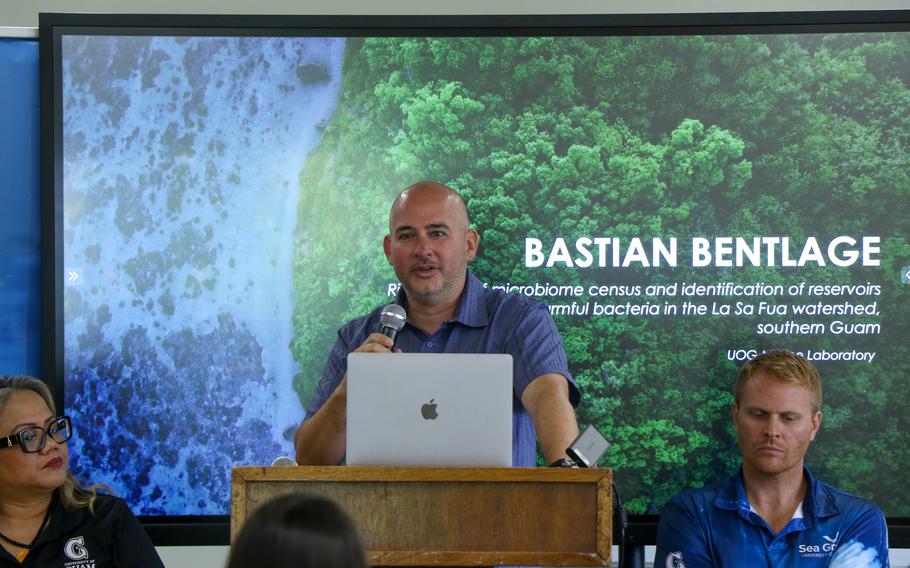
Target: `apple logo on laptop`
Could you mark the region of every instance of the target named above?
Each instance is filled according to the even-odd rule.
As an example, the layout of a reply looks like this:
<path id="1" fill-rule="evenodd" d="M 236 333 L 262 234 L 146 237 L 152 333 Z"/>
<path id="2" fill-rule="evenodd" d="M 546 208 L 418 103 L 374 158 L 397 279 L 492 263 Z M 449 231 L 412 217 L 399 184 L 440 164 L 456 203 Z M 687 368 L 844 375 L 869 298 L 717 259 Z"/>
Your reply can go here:
<path id="1" fill-rule="evenodd" d="M 421 414 L 424 419 L 429 420 L 434 420 L 438 417 L 437 408 L 437 404 L 433 401 L 436 399 L 432 399 L 427 403 L 423 404 L 421 407 Z"/>

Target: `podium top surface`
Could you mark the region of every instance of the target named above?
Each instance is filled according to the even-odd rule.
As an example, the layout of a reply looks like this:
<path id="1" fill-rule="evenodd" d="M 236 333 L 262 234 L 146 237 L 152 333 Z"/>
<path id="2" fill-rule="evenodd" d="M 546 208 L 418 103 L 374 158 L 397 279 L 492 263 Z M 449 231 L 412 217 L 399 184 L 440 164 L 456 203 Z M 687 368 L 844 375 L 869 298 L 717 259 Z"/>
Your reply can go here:
<path id="1" fill-rule="evenodd" d="M 240 466 L 232 469 L 232 478 L 236 480 L 253 481 L 305 480 L 338 481 L 464 481 L 541 482 L 564 483 L 568 482 L 587 483 L 595 483 L 606 478 L 608 482 L 612 480 L 612 470 L 599 468 L 527 468 L 505 467 L 416 467 L 394 466 L 302 466 L 292 467 Z"/>

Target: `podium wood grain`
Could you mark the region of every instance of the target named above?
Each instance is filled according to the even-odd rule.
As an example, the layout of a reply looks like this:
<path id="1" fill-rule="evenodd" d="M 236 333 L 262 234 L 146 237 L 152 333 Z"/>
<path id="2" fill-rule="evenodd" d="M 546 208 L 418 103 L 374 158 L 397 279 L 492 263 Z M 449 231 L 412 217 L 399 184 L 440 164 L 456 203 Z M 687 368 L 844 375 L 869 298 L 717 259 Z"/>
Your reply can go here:
<path id="1" fill-rule="evenodd" d="M 304 466 L 300 467 L 235 467 L 232 474 L 231 540 L 235 538 L 248 514 L 270 498 L 295 491 L 319 494 L 335 500 L 353 518 L 361 534 L 371 566 L 491 566 L 496 565 L 597 566 L 610 564 L 611 526 L 611 470 L 605 469 L 523 468 L 485 468 Z"/>

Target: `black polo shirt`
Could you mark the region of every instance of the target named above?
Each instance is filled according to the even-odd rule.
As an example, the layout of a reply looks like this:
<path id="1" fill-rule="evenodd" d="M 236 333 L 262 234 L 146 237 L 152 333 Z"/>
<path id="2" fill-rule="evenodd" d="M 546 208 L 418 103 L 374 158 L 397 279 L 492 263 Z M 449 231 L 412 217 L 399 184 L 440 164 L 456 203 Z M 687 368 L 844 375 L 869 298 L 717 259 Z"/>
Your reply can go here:
<path id="1" fill-rule="evenodd" d="M 145 531 L 123 500 L 107 495 L 99 495 L 95 501 L 93 514 L 86 508 L 67 510 L 54 497 L 49 523 L 21 565 L 5 548 L 0 547 L 0 567 L 85 568 L 127 567 L 148 568 L 163 568 L 163 564 Z"/>

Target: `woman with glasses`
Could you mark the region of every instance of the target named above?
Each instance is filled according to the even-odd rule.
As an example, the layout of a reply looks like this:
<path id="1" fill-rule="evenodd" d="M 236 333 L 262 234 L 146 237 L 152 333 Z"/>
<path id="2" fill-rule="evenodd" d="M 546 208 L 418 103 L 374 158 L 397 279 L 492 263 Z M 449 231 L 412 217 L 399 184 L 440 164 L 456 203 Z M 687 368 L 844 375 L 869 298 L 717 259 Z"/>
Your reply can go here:
<path id="1" fill-rule="evenodd" d="M 49 388 L 41 381 L 31 377 L 0 376 L 0 546 L 0 566 L 66 566 L 70 568 L 135 567 L 164 568 L 148 536 L 123 501 L 115 497 L 96 493 L 99 486 L 83 487 L 68 473 L 68 449 L 66 443 L 73 434 L 69 417 L 57 415 Z"/>

